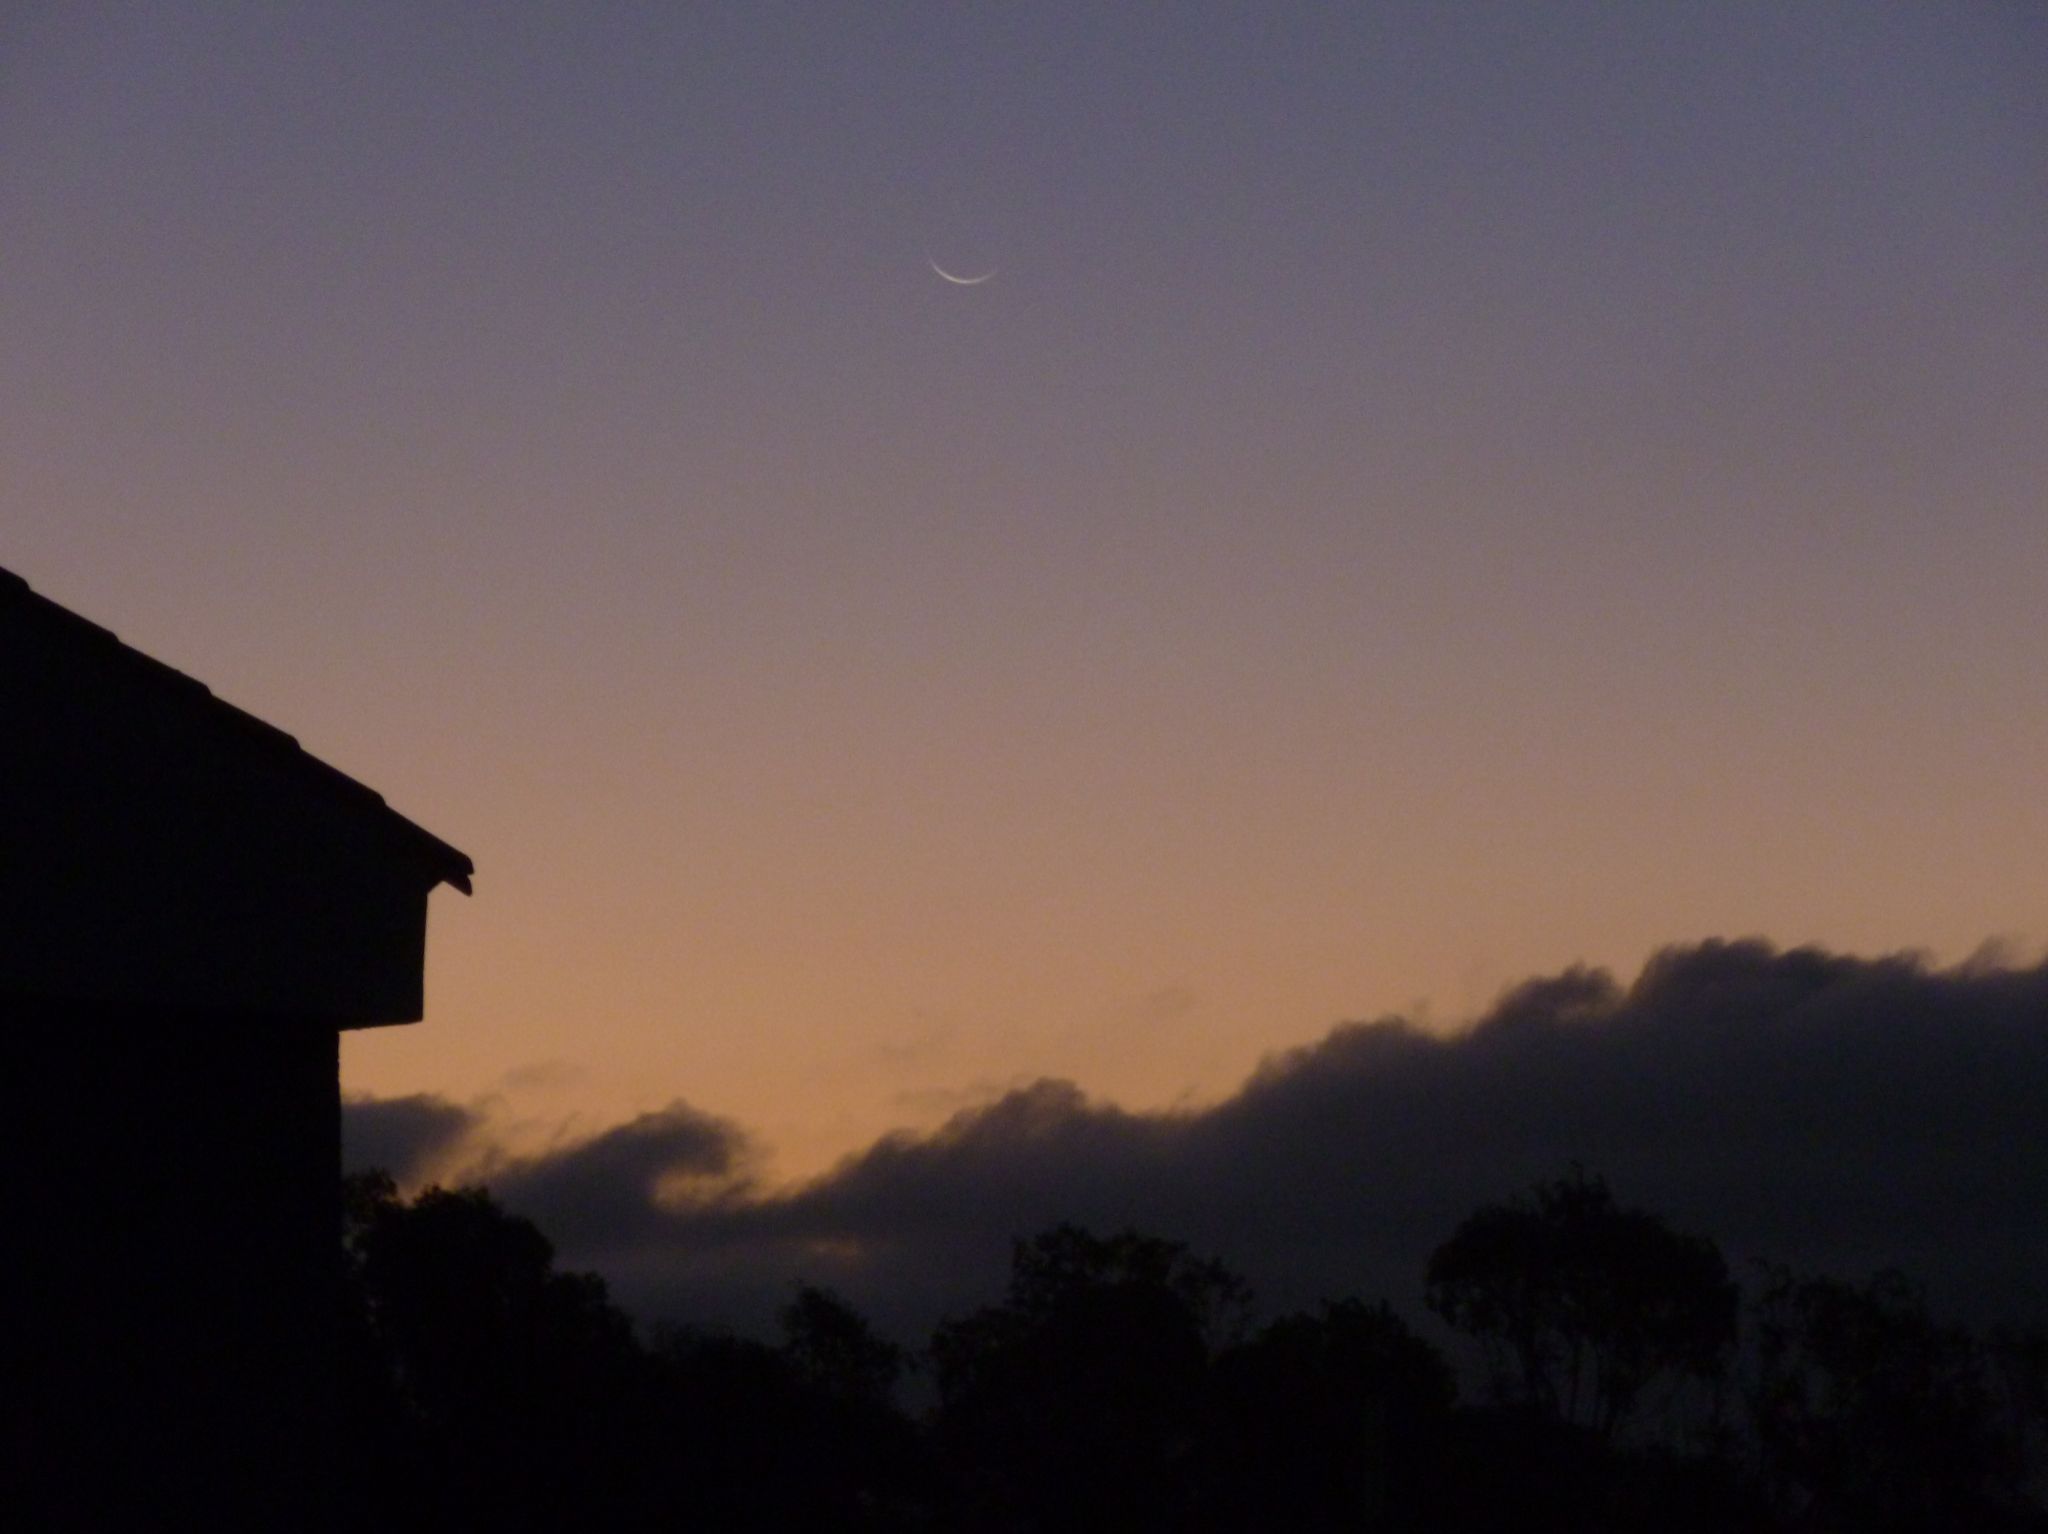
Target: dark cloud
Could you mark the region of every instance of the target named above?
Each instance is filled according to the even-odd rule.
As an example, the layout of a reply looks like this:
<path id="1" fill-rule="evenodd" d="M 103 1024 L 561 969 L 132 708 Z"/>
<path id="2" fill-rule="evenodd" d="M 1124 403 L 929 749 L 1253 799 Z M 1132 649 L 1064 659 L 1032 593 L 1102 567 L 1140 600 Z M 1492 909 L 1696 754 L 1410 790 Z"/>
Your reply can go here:
<path id="1" fill-rule="evenodd" d="M 558 1238 L 565 1262 L 601 1267 L 624 1302 L 645 1316 L 755 1323 L 801 1278 L 834 1283 L 903 1336 L 918 1336 L 941 1311 L 982 1302 L 1000 1289 L 1012 1237 L 1070 1218 L 1104 1228 L 1132 1224 L 1187 1241 L 1241 1269 L 1274 1309 L 1356 1292 L 1416 1309 L 1426 1255 L 1470 1209 L 1556 1175 L 1574 1159 L 1607 1176 L 1622 1198 L 1718 1239 L 1734 1263 L 1761 1256 L 1859 1277 L 1890 1263 L 1924 1278 L 1937 1302 L 1970 1319 L 2038 1312 L 2048 1257 L 2048 1149 L 2039 1130 L 2048 1100 L 2048 964 L 2019 970 L 1983 960 L 1941 972 L 1908 957 L 1867 960 L 1743 941 L 1664 950 L 1626 988 L 1604 972 L 1576 969 L 1513 989 L 1470 1031 L 1447 1040 L 1397 1020 L 1341 1025 L 1320 1042 L 1268 1060 L 1232 1099 L 1202 1111 L 1140 1115 L 1088 1100 L 1071 1084 L 1044 1080 L 962 1112 L 931 1134 L 888 1136 L 807 1187 L 769 1194 L 747 1188 L 736 1133 L 681 1106 L 509 1171 L 495 1186 Z M 657 1196 L 667 1173 L 686 1173 L 680 1199 Z"/>
<path id="2" fill-rule="evenodd" d="M 696 1206 L 745 1196 L 749 1145 L 737 1127 L 678 1102 L 563 1149 L 500 1164 L 490 1172 L 488 1183 L 504 1203 L 535 1220 L 558 1245 L 594 1266 L 615 1255 L 628 1258 L 646 1242 L 662 1242 L 669 1236 L 670 1200 L 690 1198 Z"/>
<path id="3" fill-rule="evenodd" d="M 343 1165 L 351 1171 L 379 1168 L 389 1172 L 399 1183 L 410 1185 L 435 1172 L 478 1125 L 476 1116 L 467 1109 L 428 1093 L 396 1098 L 349 1097 L 342 1104 Z"/>

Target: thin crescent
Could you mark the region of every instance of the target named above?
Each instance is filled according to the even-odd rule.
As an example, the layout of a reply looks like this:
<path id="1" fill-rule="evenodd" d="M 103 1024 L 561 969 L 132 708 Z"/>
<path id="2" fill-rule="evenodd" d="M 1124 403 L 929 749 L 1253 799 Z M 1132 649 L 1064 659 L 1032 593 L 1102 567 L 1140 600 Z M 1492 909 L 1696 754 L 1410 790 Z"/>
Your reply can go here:
<path id="1" fill-rule="evenodd" d="M 980 275 L 972 277 L 961 277 L 947 271 L 934 260 L 928 257 L 928 263 L 937 274 L 950 283 L 965 286 L 978 285 L 987 281 L 997 274 L 997 268 Z"/>

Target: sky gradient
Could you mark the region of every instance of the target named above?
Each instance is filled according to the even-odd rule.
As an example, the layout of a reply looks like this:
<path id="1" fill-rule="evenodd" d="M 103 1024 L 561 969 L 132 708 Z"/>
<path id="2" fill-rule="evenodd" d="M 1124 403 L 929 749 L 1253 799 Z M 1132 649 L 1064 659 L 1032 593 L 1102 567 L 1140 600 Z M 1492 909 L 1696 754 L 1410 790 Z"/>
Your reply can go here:
<path id="1" fill-rule="evenodd" d="M 435 897 L 425 1025 L 350 1038 L 342 1068 L 353 1093 L 437 1093 L 531 1149 L 683 1101 L 745 1127 L 789 1177 L 1047 1076 L 1134 1109 L 1222 1101 L 1266 1055 L 1389 1011 L 1450 1030 L 1517 981 L 1583 961 L 1630 973 L 1664 943 L 1743 935 L 1956 962 L 1992 938 L 2031 958 L 2048 940 L 2048 13 L 2037 6 L 542 6 L 10 6 L 0 42 L 0 565 L 281 728 L 477 859 L 477 898 Z M 997 277 L 957 288 L 928 263 Z"/>

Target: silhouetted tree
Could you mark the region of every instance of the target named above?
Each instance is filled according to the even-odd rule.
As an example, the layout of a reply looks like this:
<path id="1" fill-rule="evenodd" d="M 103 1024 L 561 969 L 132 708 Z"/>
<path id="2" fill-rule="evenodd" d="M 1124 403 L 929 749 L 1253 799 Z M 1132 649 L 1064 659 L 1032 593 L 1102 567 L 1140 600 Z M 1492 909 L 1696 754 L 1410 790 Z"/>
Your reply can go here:
<path id="1" fill-rule="evenodd" d="M 1739 1295 L 1713 1242 L 1672 1231 L 1657 1215 L 1618 1206 L 1605 1182 L 1574 1166 L 1562 1179 L 1536 1187 L 1531 1199 L 1484 1207 L 1468 1217 L 1430 1259 L 1427 1271 L 1427 1303 L 1450 1324 L 1480 1340 L 1499 1394 L 1611 1439 L 1653 1382 L 1716 1381 L 1723 1372 L 1735 1338 Z"/>
<path id="2" fill-rule="evenodd" d="M 1800 1510 L 1811 1525 L 1894 1533 L 2041 1525 L 2025 1512 L 2021 1442 L 1997 1404 L 1983 1351 L 1967 1330 L 1935 1321 L 1920 1290 L 1897 1272 L 1883 1272 L 1864 1286 L 1772 1268 L 1754 1306 L 1757 1364 L 1752 1404 L 1767 1483 L 1780 1506 Z"/>
<path id="3" fill-rule="evenodd" d="M 338 1414 L 342 1451 L 338 1486 L 344 1527 L 402 1527 L 430 1494 L 430 1481 L 419 1424 L 404 1402 L 393 1357 L 376 1330 L 361 1269 L 360 1247 L 363 1234 L 380 1206 L 398 1201 L 390 1175 L 376 1170 L 347 1178 L 343 1186 L 342 1314 L 338 1332 Z"/>
<path id="4" fill-rule="evenodd" d="M 939 1429 L 968 1525 L 1079 1530 L 1184 1527 L 1189 1514 L 1190 1458 L 1199 1438 L 1205 1377 L 1213 1344 L 1238 1335 L 1249 1303 L 1244 1283 L 1218 1263 L 1196 1259 L 1180 1244 L 1129 1231 L 1105 1239 L 1066 1224 L 1016 1245 L 1006 1302 L 940 1325 L 929 1348 L 940 1398 Z"/>
<path id="5" fill-rule="evenodd" d="M 398 1453 L 400 1480 L 419 1516 L 430 1510 L 461 1525 L 490 1522 L 507 1529 L 560 1526 L 560 1519 L 621 1510 L 607 1499 L 631 1497 L 642 1478 L 635 1464 L 652 1381 L 626 1316 L 608 1303 L 602 1281 L 593 1275 L 555 1272 L 551 1245 L 529 1221 L 505 1213 L 482 1189 L 429 1189 L 408 1204 L 382 1173 L 350 1178 L 344 1189 L 344 1243 L 355 1357 L 348 1370 L 360 1411 L 354 1474 L 390 1477 L 392 1467 L 371 1462 L 374 1456 Z"/>
<path id="6" fill-rule="evenodd" d="M 1216 1360 L 1210 1393 L 1212 1404 L 1201 1469 L 1205 1522 L 1220 1530 L 1418 1528 L 1426 1516 L 1436 1449 L 1455 1397 L 1451 1370 L 1438 1351 L 1419 1338 L 1387 1307 L 1348 1298 L 1311 1313 L 1282 1317 Z"/>
<path id="7" fill-rule="evenodd" d="M 530 1222 L 503 1211 L 482 1189 L 429 1189 L 408 1203 L 382 1172 L 350 1178 L 344 1187 L 344 1382 L 348 1445 L 344 1520 L 361 1527 L 537 1529 L 692 1526 L 733 1530 L 877 1530 L 911 1526 L 923 1467 L 916 1431 L 890 1400 L 903 1357 L 836 1295 L 803 1289 L 784 1313 L 786 1345 L 676 1329 L 646 1349 L 593 1275 L 556 1272 L 550 1243 Z"/>
<path id="8" fill-rule="evenodd" d="M 2002 1429 L 2009 1442 L 2017 1447 L 2030 1486 L 2037 1495 L 2048 1488 L 2048 1327 L 2006 1324 L 1993 1327 L 1985 1343 L 1987 1360 L 2000 1410 Z"/>
<path id="9" fill-rule="evenodd" d="M 803 1284 L 778 1316 L 784 1339 L 782 1350 L 801 1375 L 825 1394 L 842 1400 L 886 1406 L 892 1401 L 906 1361 L 903 1350 L 875 1333 L 869 1322 L 833 1291 Z"/>
<path id="10" fill-rule="evenodd" d="M 658 1411 L 669 1460 L 669 1506 L 686 1526 L 726 1531 L 879 1530 L 911 1526 L 923 1467 L 913 1426 L 888 1401 L 847 1395 L 817 1380 L 787 1348 L 717 1330 L 666 1328 L 652 1345 L 663 1379 Z M 848 1308 L 843 1319 L 866 1331 L 866 1323 Z"/>
<path id="11" fill-rule="evenodd" d="M 867 1319 L 833 1291 L 804 1284 L 780 1314 L 783 1356 L 805 1392 L 804 1430 L 809 1438 L 810 1475 L 826 1494 L 820 1509 L 833 1527 L 898 1527 L 914 1521 L 913 1511 L 922 1505 L 930 1469 L 922 1438 L 896 1406 L 895 1393 L 907 1361 L 903 1349 L 877 1334 Z"/>
<path id="12" fill-rule="evenodd" d="M 2001 1330 L 1986 1342 L 1930 1318 L 1919 1290 L 1891 1273 L 1863 1286 L 1767 1269 L 1746 1374 L 1749 1435 L 1708 1445 L 1654 1432 L 1653 1393 L 1721 1381 L 1738 1299 L 1713 1244 L 1617 1204 L 1604 1183 L 1577 1169 L 1520 1201 L 1475 1210 L 1430 1259 L 1427 1298 L 1440 1315 L 1481 1342 L 1496 1379 L 1492 1404 L 1458 1406 L 1447 1362 L 1386 1306 L 1346 1299 L 1273 1321 L 1247 1339 L 1248 1290 L 1227 1267 L 1135 1230 L 1103 1238 L 1068 1224 L 1016 1243 L 1003 1301 L 941 1324 L 927 1352 L 939 1401 L 924 1431 L 894 1404 L 906 1357 L 838 1294 L 800 1286 L 780 1312 L 781 1343 L 675 1328 L 644 1347 L 594 1275 L 556 1272 L 547 1238 L 478 1189 L 430 1189 L 408 1202 L 382 1173 L 350 1178 L 344 1190 L 344 1523 L 379 1528 L 703 1527 L 724 1530 L 1151 1530 L 1198 1534 L 1277 1530 L 1737 1531 L 2048 1531 L 2026 1471 L 2048 1428 L 2048 1333 Z"/>

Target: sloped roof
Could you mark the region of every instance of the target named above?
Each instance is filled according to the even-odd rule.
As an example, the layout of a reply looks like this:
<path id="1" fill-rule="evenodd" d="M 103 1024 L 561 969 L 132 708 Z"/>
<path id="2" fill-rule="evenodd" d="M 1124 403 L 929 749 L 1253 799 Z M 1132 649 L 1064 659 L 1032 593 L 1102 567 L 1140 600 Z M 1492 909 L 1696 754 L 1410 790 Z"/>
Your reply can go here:
<path id="1" fill-rule="evenodd" d="M 90 650 L 99 663 L 120 668 L 136 682 L 188 711 L 228 748 L 258 755 L 308 789 L 375 818 L 391 838 L 417 857 L 432 883 L 446 883 L 466 894 L 471 893 L 474 864 L 469 857 L 390 808 L 380 793 L 306 752 L 292 736 L 214 695 L 205 684 L 123 643 L 116 634 L 35 593 L 21 576 L 0 568 L 0 619 L 45 631 L 53 641 Z"/>

